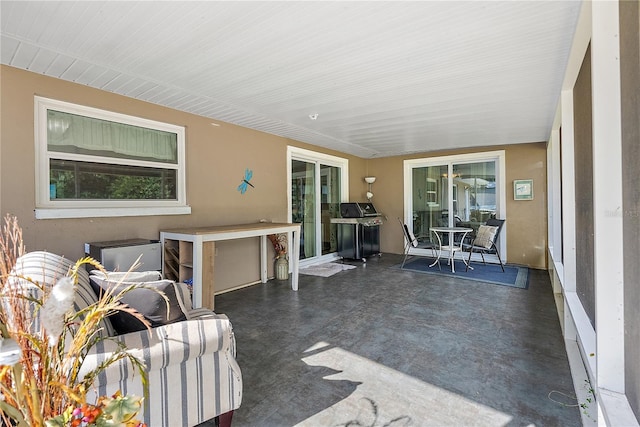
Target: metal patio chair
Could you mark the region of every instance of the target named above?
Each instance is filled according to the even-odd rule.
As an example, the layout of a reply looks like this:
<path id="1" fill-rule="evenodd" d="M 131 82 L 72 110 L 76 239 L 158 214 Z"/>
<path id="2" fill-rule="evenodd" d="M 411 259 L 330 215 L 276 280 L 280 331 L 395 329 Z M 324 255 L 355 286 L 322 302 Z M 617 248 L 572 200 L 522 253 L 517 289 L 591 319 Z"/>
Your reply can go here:
<path id="1" fill-rule="evenodd" d="M 402 228 L 404 236 L 405 241 L 404 250 L 404 258 L 402 263 L 401 268 L 403 268 L 406 262 L 408 256 L 412 247 L 414 248 L 427 249 L 431 249 L 433 256 L 435 257 L 437 256 L 436 252 L 439 248 L 438 244 L 434 243 L 429 240 L 425 240 L 424 237 L 417 238 L 413 233 L 406 223 L 402 222 L 401 218 L 397 218 Z M 440 265 L 438 262 L 438 266 L 440 270 Z"/>
<path id="2" fill-rule="evenodd" d="M 471 257 L 474 252 L 480 253 L 484 264 L 486 264 L 484 256 L 486 254 L 496 254 L 503 272 L 505 271 L 503 263 L 501 259 L 500 254 L 496 246 L 501 230 L 504 224 L 505 220 L 491 218 L 485 224 L 480 226 L 474 236 L 473 236 L 470 244 L 463 244 L 463 249 L 469 251 L 469 256 L 466 271 L 468 271 Z"/>

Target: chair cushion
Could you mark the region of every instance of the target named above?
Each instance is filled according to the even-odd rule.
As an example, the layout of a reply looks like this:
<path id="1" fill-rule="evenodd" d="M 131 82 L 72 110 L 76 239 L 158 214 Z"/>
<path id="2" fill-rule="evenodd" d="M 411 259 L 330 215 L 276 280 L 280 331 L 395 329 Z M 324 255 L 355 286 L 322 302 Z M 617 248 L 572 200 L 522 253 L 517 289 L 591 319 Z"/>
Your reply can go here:
<path id="1" fill-rule="evenodd" d="M 494 226 L 480 225 L 477 232 L 473 245 L 477 247 L 482 247 L 487 249 L 491 248 L 495 238 L 498 228 L 499 227 Z"/>
<path id="2" fill-rule="evenodd" d="M 109 273 L 106 277 L 95 274 L 91 274 L 91 283 L 96 293 L 101 294 L 110 288 L 114 288 L 112 292 L 116 293 L 131 285 L 136 285 L 136 288 L 129 291 L 122 297 L 121 302 L 133 308 L 145 317 L 152 327 L 155 327 L 181 321 L 187 318 L 182 310 L 177 295 L 174 282 L 170 280 L 157 280 L 132 282 L 128 281 L 130 277 L 145 278 L 144 274 L 125 276 L 126 281 L 122 281 L 122 276 Z M 145 326 L 137 319 L 129 313 L 119 311 L 109 317 L 117 334 L 120 335 L 136 331 L 144 330 Z M 161 292 L 169 299 L 169 309 L 167 313 L 167 304 L 163 297 L 157 291 Z M 146 276 L 148 278 L 157 278 L 158 271 L 156 275 Z M 111 280 L 117 276 L 120 280 Z"/>

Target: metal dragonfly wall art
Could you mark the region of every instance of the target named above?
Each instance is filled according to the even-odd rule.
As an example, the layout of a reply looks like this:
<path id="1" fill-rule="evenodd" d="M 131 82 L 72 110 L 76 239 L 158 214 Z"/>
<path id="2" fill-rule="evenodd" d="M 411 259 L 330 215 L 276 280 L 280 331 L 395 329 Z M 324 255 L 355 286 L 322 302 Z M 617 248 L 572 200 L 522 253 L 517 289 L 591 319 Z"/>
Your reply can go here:
<path id="1" fill-rule="evenodd" d="M 247 190 L 248 186 L 255 188 L 254 185 L 249 182 L 253 175 L 253 171 L 247 168 L 245 172 L 244 176 L 240 184 L 237 188 L 238 191 L 242 194 L 244 194 Z"/>

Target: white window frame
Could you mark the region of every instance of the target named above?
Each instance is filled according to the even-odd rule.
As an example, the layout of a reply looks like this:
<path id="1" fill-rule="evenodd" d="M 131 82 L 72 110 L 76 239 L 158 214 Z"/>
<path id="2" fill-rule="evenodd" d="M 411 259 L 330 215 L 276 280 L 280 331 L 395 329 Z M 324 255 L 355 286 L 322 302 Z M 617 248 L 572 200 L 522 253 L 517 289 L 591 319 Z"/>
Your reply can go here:
<path id="1" fill-rule="evenodd" d="M 35 120 L 34 119 L 36 203 L 35 215 L 36 219 L 103 217 L 161 215 L 190 214 L 192 209 L 186 203 L 185 127 L 155 121 L 57 100 L 36 96 L 34 100 Z M 51 200 L 49 196 L 50 172 L 50 158 L 80 161 L 87 161 L 87 156 L 68 153 L 49 152 L 47 140 L 47 110 L 54 110 L 104 120 L 173 133 L 177 134 L 177 165 L 167 163 L 162 166 L 168 168 L 175 167 L 177 172 L 176 200 Z M 139 160 L 91 156 L 92 161 L 96 160 L 111 164 L 158 167 L 158 163 Z"/>

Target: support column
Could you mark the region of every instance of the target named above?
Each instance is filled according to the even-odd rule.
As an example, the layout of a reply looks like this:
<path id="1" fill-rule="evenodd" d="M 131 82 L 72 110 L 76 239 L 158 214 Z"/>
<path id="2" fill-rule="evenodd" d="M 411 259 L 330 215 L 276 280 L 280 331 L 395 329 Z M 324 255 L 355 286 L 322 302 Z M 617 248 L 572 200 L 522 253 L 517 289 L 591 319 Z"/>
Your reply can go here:
<path id="1" fill-rule="evenodd" d="M 562 126 L 561 130 L 562 140 L 561 150 L 562 168 L 562 217 L 563 237 L 562 241 L 563 247 L 563 285 L 566 292 L 576 292 L 576 248 L 575 225 L 576 220 L 575 207 L 575 176 L 574 153 L 574 125 L 573 90 L 563 90 L 561 93 L 561 102 Z"/>
<path id="2" fill-rule="evenodd" d="M 596 341 L 597 355 L 597 388 L 625 394 L 624 367 L 624 346 L 623 237 L 621 131 L 621 100 L 618 1 L 593 1 L 592 36 L 593 149 L 594 233 Z"/>

